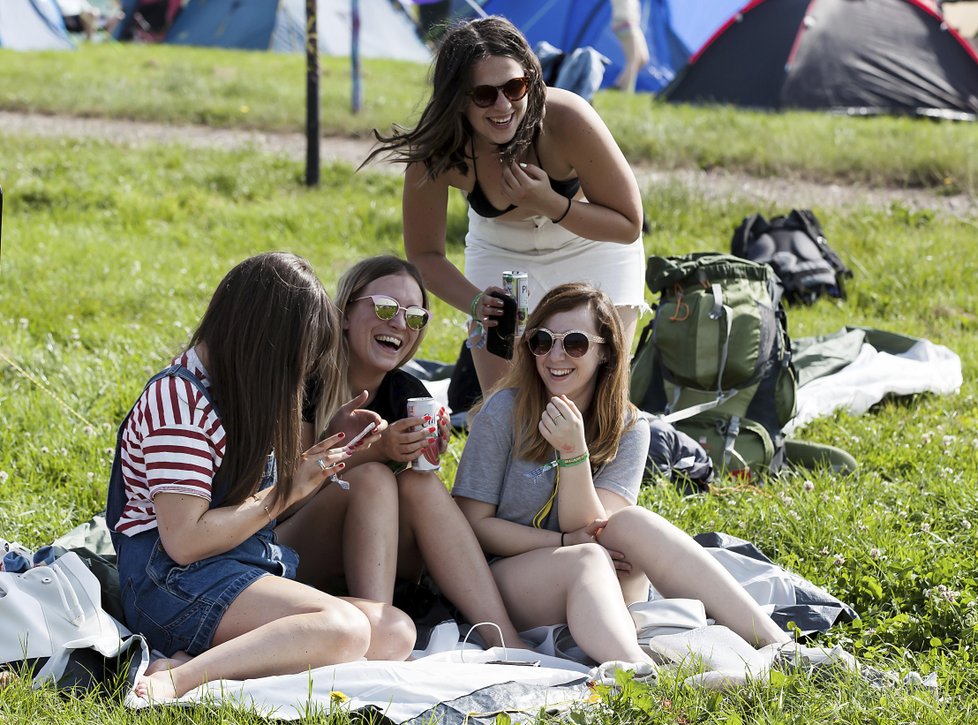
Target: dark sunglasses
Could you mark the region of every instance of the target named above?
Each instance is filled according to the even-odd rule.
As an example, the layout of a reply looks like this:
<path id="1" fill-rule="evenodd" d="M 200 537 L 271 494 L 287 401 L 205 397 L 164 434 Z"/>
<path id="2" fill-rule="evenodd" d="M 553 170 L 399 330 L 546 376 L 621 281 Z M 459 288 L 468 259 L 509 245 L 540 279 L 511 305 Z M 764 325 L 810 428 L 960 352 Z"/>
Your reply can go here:
<path id="1" fill-rule="evenodd" d="M 422 330 L 427 324 L 431 316 L 430 312 L 421 306 L 413 305 L 406 307 L 401 306 L 396 299 L 381 295 L 366 295 L 352 301 L 370 300 L 373 304 L 375 313 L 380 320 L 387 321 L 394 319 L 400 311 L 404 311 L 405 324 L 412 330 Z"/>
<path id="2" fill-rule="evenodd" d="M 529 79 L 525 77 L 519 77 L 508 80 L 505 84 L 499 86 L 489 85 L 477 85 L 468 92 L 474 104 L 482 109 L 495 105 L 500 91 L 511 102 L 519 101 L 527 95 L 529 88 Z"/>
<path id="3" fill-rule="evenodd" d="M 606 343 L 604 338 L 581 331 L 573 330 L 561 333 L 555 333 L 546 328 L 540 328 L 527 337 L 527 342 L 531 353 L 535 356 L 542 357 L 550 353 L 556 341 L 560 342 L 565 353 L 572 358 L 580 358 L 586 355 L 590 347 L 590 343 Z"/>

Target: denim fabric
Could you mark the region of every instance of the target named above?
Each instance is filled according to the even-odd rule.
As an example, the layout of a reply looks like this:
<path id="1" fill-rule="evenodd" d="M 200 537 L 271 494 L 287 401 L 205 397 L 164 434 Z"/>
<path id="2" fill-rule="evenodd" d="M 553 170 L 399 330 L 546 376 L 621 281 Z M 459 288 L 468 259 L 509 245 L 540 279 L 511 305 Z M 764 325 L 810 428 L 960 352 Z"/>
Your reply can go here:
<path id="1" fill-rule="evenodd" d="M 157 528 L 130 537 L 114 533 L 113 539 L 117 550 L 121 592 L 126 625 L 133 631 L 145 635 L 152 647 L 168 656 L 182 649 L 194 657 L 210 647 L 216 629 L 228 607 L 245 588 L 261 577 L 270 574 L 295 579 L 299 556 L 293 549 L 277 543 L 274 532 L 275 521 L 270 521 L 265 527 L 230 551 L 183 566 L 178 565 L 164 551 Z M 109 487 L 109 509 L 121 509 L 117 500 L 125 494 L 121 471 L 117 464 L 113 469 Z M 260 488 L 264 489 L 275 483 L 275 458 L 269 454 Z M 216 490 L 210 505 L 214 508 L 221 505 L 222 498 Z M 180 374 L 171 368 L 162 374 Z M 116 461 L 120 457 L 117 442 Z"/>

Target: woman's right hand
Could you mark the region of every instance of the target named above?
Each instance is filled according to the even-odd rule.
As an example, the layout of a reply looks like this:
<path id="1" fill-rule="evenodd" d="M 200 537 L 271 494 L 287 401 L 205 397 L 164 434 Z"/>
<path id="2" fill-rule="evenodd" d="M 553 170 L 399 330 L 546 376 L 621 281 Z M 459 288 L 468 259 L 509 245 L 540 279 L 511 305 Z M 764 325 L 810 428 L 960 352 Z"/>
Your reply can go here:
<path id="1" fill-rule="evenodd" d="M 478 299 L 478 302 L 470 308 L 469 312 L 473 315 L 473 319 L 479 322 L 485 327 L 494 327 L 498 325 L 498 317 L 502 316 L 503 312 L 503 301 L 492 294 L 506 294 L 505 290 L 496 286 L 490 286 L 483 291 Z"/>
<path id="2" fill-rule="evenodd" d="M 301 454 L 300 463 L 294 475 L 292 492 L 293 500 L 288 502 L 287 508 L 298 501 L 303 500 L 320 489 L 329 476 L 340 473 L 345 467 L 345 460 L 351 456 L 351 450 L 341 445 L 346 435 L 341 432 L 328 437 L 317 443 Z"/>

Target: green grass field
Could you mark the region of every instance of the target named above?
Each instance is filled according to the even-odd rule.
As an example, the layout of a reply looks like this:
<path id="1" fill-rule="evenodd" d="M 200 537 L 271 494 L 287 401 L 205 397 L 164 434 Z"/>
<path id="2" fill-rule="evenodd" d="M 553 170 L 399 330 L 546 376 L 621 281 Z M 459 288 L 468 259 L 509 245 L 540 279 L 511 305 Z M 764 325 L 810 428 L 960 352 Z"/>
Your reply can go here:
<path id="1" fill-rule="evenodd" d="M 0 127 L 0 184 L 4 191 L 0 291 L 0 536 L 39 547 L 102 509 L 116 428 L 146 380 L 184 345 L 220 277 L 237 261 L 260 250 L 287 249 L 309 257 L 330 290 L 349 264 L 369 254 L 401 251 L 400 178 L 338 166 L 324 168 L 320 188 L 305 189 L 301 164 L 253 152 L 190 151 L 177 144 L 124 150 L 104 142 L 76 142 L 7 135 Z M 822 680 L 791 673 L 740 691 L 722 694 L 684 689 L 669 678 L 651 691 L 631 686 L 607 699 L 610 709 L 576 713 L 577 723 L 928 723 L 973 722 L 978 716 L 978 587 L 974 557 L 978 547 L 978 400 L 974 380 L 978 354 L 978 264 L 974 252 L 977 221 L 896 206 L 816 208 L 831 244 L 855 271 L 848 300 L 788 310 L 793 337 L 829 333 L 848 323 L 926 337 L 959 353 L 966 380 L 960 394 L 888 401 L 865 416 L 836 415 L 810 425 L 800 436 L 846 448 L 861 462 L 860 474 L 845 480 L 823 471 L 785 476 L 761 488 L 725 487 L 716 495 L 683 499 L 668 486 L 646 489 L 641 502 L 693 533 L 720 530 L 754 541 L 770 557 L 850 603 L 862 617 L 818 640 L 842 645 L 867 664 L 896 673 L 938 673 L 940 696 L 905 688 L 875 689 L 855 678 Z M 600 95 L 597 103 L 633 160 L 671 168 L 715 166 L 760 174 L 975 190 L 978 137 L 973 126 L 892 119 L 845 119 L 811 114 L 765 115 L 722 109 L 676 109 L 650 104 L 647 98 Z M 302 63 L 297 57 L 107 45 L 61 55 L 0 53 L 0 108 L 298 130 L 302 119 Z M 652 226 L 645 240 L 649 254 L 728 249 L 731 230 L 745 214 L 785 212 L 655 184 L 643 199 Z M 388 63 L 368 64 L 367 111 L 361 118 L 348 114 L 346 69 L 341 61 L 327 61 L 324 76 L 324 128 L 354 134 L 409 117 L 423 88 L 424 68 Z M 0 722 L 130 722 L 134 717 L 111 695 L 65 697 L 18 682 L 0 693 Z M 435 302 L 436 321 L 419 354 L 429 359 L 454 360 L 464 315 Z M 152 712 L 138 718 L 148 723 L 257 721 L 224 708 Z M 452 259 L 461 261 L 465 203 L 453 196 L 449 234 Z M 320 721 L 347 722 L 338 714 Z"/>

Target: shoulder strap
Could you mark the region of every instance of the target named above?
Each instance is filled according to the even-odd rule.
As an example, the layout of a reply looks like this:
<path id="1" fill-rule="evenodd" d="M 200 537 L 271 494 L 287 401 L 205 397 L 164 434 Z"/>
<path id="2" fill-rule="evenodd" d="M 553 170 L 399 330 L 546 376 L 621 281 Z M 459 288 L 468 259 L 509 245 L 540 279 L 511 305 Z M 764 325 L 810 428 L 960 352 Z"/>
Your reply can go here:
<path id="1" fill-rule="evenodd" d="M 156 374 L 148 381 L 144 387 L 144 391 L 153 383 L 165 377 L 173 376 L 178 377 L 192 384 L 204 397 L 210 405 L 214 408 L 218 415 L 217 405 L 208 387 L 191 371 L 187 368 L 179 364 L 174 364 Z"/>

